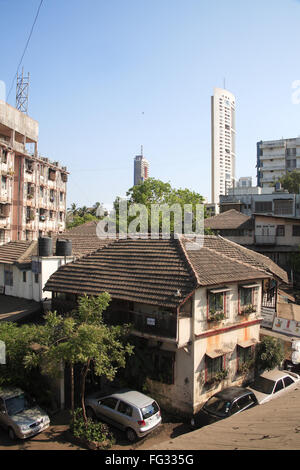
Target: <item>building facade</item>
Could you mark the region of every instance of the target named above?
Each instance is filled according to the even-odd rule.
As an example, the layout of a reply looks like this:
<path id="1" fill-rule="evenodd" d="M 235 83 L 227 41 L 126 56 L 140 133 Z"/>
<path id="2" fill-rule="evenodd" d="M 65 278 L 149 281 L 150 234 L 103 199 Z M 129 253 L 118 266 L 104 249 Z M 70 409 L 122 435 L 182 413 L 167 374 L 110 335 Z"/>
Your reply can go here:
<path id="1" fill-rule="evenodd" d="M 212 130 L 211 134 L 212 138 L 212 190 L 211 203 L 219 203 L 219 196 L 227 194 L 229 188 L 234 187 L 235 177 L 235 165 L 236 151 L 235 147 L 236 133 L 235 114 L 236 104 L 234 95 L 226 89 L 214 88 L 214 94 L 211 98 L 211 124 Z"/>
<path id="2" fill-rule="evenodd" d="M 296 169 L 300 169 L 300 138 L 293 138 L 289 139 L 285 139 L 268 141 L 261 141 L 257 143 L 257 185 L 263 188 L 271 185 L 288 172 Z"/>
<path id="3" fill-rule="evenodd" d="M 39 125 L 36 121 L 4 102 L 0 100 L 0 236 L 0 245 L 11 241 L 30 240 L 35 240 L 40 236 L 49 235 L 65 230 L 66 214 L 66 191 L 68 174 L 66 167 L 60 166 L 58 162 L 52 162 L 47 158 L 41 157 L 38 153 L 38 141 Z"/>
<path id="4" fill-rule="evenodd" d="M 149 162 L 144 158 L 143 154 L 136 156 L 134 162 L 134 186 L 144 182 L 144 181 L 148 179 L 149 175 Z"/>

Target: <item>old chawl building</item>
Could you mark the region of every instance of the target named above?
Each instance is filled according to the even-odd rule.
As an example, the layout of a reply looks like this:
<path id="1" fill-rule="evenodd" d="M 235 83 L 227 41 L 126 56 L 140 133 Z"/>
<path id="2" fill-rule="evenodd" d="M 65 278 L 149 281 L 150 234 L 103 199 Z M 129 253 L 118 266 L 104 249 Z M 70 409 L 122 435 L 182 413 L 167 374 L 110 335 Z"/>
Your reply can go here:
<path id="1" fill-rule="evenodd" d="M 182 237 L 168 239 L 138 239 L 118 240 L 97 251 L 64 266 L 51 276 L 44 289 L 53 293 L 52 308 L 63 313 L 74 308 L 79 295 L 97 295 L 105 291 L 110 293 L 112 301 L 105 315 L 106 320 L 113 324 L 133 324 L 135 353 L 127 366 L 127 372 L 135 375 L 135 387 L 141 378 L 145 379 L 149 392 L 153 393 L 163 406 L 188 415 L 197 411 L 206 399 L 218 390 L 232 384 L 240 384 L 252 373 L 251 364 L 259 338 L 263 283 L 272 281 L 278 286 L 288 281 L 287 274 L 269 259 L 218 236 L 205 236 L 203 249 L 187 250 L 187 240 Z"/>
<path id="2" fill-rule="evenodd" d="M 0 100 L 0 245 L 12 241 L 35 240 L 40 236 L 56 233 L 65 229 L 66 215 L 66 194 L 67 172 L 66 167 L 61 167 L 58 162 L 50 162 L 48 158 L 43 158 L 39 156 L 37 147 L 38 143 L 39 123 L 31 118 L 4 102 Z"/>

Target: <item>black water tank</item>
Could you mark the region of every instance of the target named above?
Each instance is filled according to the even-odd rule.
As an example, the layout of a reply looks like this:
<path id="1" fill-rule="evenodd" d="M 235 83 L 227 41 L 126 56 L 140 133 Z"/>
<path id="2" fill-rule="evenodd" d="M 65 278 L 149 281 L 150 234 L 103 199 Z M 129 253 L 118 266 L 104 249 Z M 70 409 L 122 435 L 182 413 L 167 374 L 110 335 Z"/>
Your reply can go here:
<path id="1" fill-rule="evenodd" d="M 52 256 L 52 238 L 48 237 L 40 237 L 38 240 L 38 255 L 42 257 L 48 257 Z"/>
<path id="2" fill-rule="evenodd" d="M 71 256 L 72 254 L 72 241 L 70 240 L 66 240 L 58 239 L 56 243 L 56 255 L 59 256 Z"/>

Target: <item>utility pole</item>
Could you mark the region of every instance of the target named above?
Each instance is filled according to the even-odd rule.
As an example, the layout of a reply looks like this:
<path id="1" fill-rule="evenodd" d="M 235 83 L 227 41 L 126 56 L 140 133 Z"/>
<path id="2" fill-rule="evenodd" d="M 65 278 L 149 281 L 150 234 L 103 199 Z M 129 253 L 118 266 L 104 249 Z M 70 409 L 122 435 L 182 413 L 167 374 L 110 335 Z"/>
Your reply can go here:
<path id="1" fill-rule="evenodd" d="M 22 73 L 21 75 L 17 75 L 16 98 L 16 107 L 17 109 L 25 114 L 28 114 L 28 101 L 29 83 L 30 75 L 24 76 L 24 70 L 22 67 Z"/>

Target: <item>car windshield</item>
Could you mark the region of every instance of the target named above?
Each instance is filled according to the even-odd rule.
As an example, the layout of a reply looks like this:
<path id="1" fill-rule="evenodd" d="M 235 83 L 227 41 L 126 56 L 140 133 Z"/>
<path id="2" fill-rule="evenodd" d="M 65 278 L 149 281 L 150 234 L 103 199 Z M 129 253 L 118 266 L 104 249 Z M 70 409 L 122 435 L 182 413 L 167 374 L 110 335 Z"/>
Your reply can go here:
<path id="1" fill-rule="evenodd" d="M 228 413 L 230 406 L 230 402 L 217 397 L 211 397 L 204 406 L 205 410 L 213 413 L 223 415 L 227 413 Z"/>
<path id="2" fill-rule="evenodd" d="M 159 408 L 156 402 L 154 401 L 151 405 L 145 406 L 147 407 L 142 408 L 142 414 L 144 419 L 146 419 L 152 416 L 158 412 L 159 410 Z"/>
<path id="3" fill-rule="evenodd" d="M 23 411 L 28 408 L 28 403 L 23 393 L 14 397 L 5 400 L 8 415 L 13 416 Z"/>
<path id="4" fill-rule="evenodd" d="M 257 391 L 266 394 L 271 394 L 273 390 L 275 382 L 271 380 L 264 377 L 258 377 L 254 382 L 251 387 L 252 388 Z"/>

